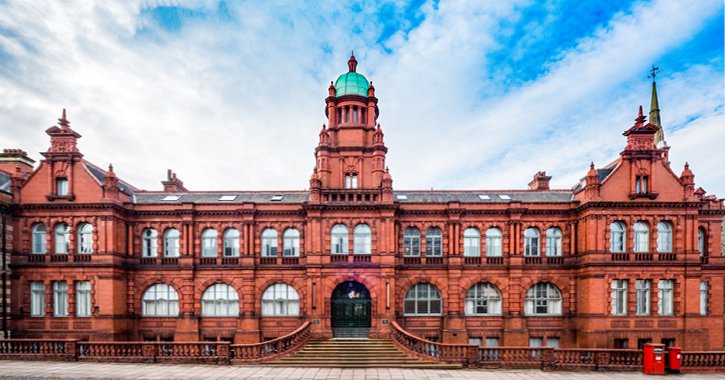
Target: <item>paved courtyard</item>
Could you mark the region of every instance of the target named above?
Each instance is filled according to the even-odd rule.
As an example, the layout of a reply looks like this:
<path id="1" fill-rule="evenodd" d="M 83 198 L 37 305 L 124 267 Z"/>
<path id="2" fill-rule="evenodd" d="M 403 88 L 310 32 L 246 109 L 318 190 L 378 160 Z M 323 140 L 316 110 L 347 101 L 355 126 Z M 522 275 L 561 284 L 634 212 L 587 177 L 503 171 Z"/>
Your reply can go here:
<path id="1" fill-rule="evenodd" d="M 534 370 L 430 370 L 408 369 L 341 369 L 319 368 L 283 368 L 252 366 L 175 365 L 163 364 L 94 363 L 60 362 L 8 361 L 0 361 L 0 379 L 255 379 L 266 380 L 299 379 L 312 380 L 321 379 L 325 380 L 340 379 L 347 380 L 368 379 L 372 380 L 443 379 L 454 379 L 526 380 L 531 379 L 553 380 L 568 379 L 576 380 L 619 379 L 725 379 L 725 374 L 687 374 L 660 376 L 644 375 L 640 373 L 549 372 Z"/>

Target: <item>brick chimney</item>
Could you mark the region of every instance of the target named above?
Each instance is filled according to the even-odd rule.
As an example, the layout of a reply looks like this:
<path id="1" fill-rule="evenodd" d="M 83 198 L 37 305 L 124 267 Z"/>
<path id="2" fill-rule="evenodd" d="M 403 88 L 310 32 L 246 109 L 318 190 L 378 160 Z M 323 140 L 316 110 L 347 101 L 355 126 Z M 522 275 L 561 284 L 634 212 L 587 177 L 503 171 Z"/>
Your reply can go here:
<path id="1" fill-rule="evenodd" d="M 14 173 L 16 170 L 16 166 L 20 167 L 21 173 L 25 174 L 32 172 L 35 161 L 27 156 L 27 152 L 20 149 L 4 149 L 0 156 L 0 169 L 8 173 Z"/>
<path id="2" fill-rule="evenodd" d="M 178 192 L 187 192 L 188 190 L 183 186 L 183 182 L 176 177 L 176 173 L 173 173 L 171 169 L 168 169 L 167 174 L 167 180 L 161 182 L 164 186 L 164 192 L 169 192 L 173 193 Z"/>
<path id="3" fill-rule="evenodd" d="M 547 191 L 550 189 L 549 186 L 550 179 L 553 177 L 549 176 L 546 176 L 546 172 L 537 172 L 534 176 L 533 180 L 528 184 L 530 191 Z"/>

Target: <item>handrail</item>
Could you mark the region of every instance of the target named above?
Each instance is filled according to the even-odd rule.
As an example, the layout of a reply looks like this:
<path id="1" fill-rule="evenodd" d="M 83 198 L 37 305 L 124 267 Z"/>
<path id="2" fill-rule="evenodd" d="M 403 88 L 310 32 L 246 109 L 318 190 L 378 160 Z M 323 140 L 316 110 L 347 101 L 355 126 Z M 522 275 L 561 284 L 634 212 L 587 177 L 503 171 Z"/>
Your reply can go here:
<path id="1" fill-rule="evenodd" d="M 449 344 L 434 342 L 417 337 L 403 330 L 395 321 L 391 321 L 392 329 L 392 337 L 395 344 L 405 351 L 421 358 L 434 361 L 443 361 L 451 363 L 458 363 L 466 365 L 478 359 L 478 352 L 479 346 L 468 344 Z"/>
<path id="2" fill-rule="evenodd" d="M 264 342 L 249 344 L 234 344 L 230 346 L 230 355 L 233 364 L 240 364 L 263 361 L 273 360 L 287 355 L 296 351 L 306 344 L 310 336 L 310 323 L 308 320 L 290 334 Z"/>

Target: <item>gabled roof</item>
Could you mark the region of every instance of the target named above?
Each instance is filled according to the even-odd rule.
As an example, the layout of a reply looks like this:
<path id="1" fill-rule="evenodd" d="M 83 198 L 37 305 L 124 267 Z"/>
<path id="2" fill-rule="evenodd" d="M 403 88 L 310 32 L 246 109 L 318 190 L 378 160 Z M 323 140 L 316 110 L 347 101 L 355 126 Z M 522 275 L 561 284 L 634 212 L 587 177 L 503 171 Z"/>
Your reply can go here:
<path id="1" fill-rule="evenodd" d="M 84 160 L 83 163 L 87 170 L 103 185 L 106 173 L 106 172 L 89 162 Z M 130 185 L 120 180 L 119 179 L 118 185 L 119 189 L 129 195 L 133 195 L 137 189 Z"/>

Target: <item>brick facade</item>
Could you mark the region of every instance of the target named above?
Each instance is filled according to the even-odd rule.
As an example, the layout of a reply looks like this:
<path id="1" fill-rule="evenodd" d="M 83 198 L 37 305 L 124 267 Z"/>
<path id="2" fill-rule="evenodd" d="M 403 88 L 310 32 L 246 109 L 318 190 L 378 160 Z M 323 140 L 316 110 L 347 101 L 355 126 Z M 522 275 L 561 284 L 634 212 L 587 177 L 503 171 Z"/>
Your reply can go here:
<path id="1" fill-rule="evenodd" d="M 626 143 L 619 159 L 599 170 L 592 164 L 583 181 L 571 189 L 549 190 L 549 176 L 537 172 L 527 190 L 394 192 L 392 177 L 385 164 L 387 149 L 377 117 L 379 113 L 374 87 L 369 84 L 365 95 L 330 86 L 326 104 L 328 123 L 321 131 L 308 192 L 191 192 L 170 172 L 162 192 L 139 190 L 86 160 L 76 144 L 81 135 L 72 129 L 64 113 L 57 126 L 47 129 L 52 144 L 35 171 L 12 171 L 13 226 L 11 328 L 13 337 L 103 340 L 160 340 L 193 341 L 212 339 L 251 343 L 284 335 L 311 320 L 313 337 L 332 337 L 331 293 L 345 281 L 359 282 L 370 292 L 370 337 L 388 337 L 392 320 L 414 335 L 455 343 L 497 338 L 500 346 L 528 346 L 532 340 L 567 347 L 597 348 L 636 347 L 639 340 L 668 341 L 689 351 L 721 349 L 723 340 L 723 260 L 721 253 L 722 201 L 694 187 L 694 176 L 688 167 L 678 176 L 668 162 L 669 147 L 653 144 L 659 126 L 646 123 L 642 113 L 625 133 Z M 205 307 L 205 291 L 215 284 L 227 284 L 238 295 L 238 312 L 233 316 L 210 316 L 233 307 L 226 301 Z M 262 299 L 266 291 L 279 282 L 289 285 L 285 301 Z M 170 286 L 162 291 L 175 297 L 144 301 L 144 296 L 156 283 Z M 406 303 L 406 293 L 418 283 L 433 291 Z M 481 282 L 490 290 L 475 301 L 466 299 L 467 292 Z M 332 233 L 334 227 L 348 232 L 347 241 Z M 82 225 L 89 224 L 92 235 L 81 235 Z M 357 62 L 351 57 L 349 74 L 355 74 Z M 624 286 L 622 299 L 616 299 L 616 287 Z M 54 310 L 59 298 L 67 313 Z M 45 236 L 35 228 L 44 225 Z M 637 288 L 649 285 L 648 293 Z M 360 74 L 357 83 L 367 83 Z"/>

